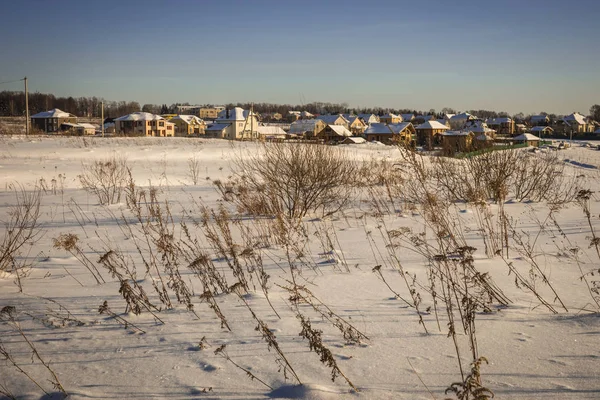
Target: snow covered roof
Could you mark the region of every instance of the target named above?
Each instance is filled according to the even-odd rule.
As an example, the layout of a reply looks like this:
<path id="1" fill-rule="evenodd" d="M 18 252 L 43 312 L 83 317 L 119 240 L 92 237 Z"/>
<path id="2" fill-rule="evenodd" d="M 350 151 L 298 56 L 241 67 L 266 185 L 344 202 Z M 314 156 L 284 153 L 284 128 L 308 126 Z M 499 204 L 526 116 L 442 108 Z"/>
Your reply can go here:
<path id="1" fill-rule="evenodd" d="M 531 122 L 537 122 L 548 121 L 549 119 L 550 118 L 546 115 L 532 115 L 530 119 Z"/>
<path id="2" fill-rule="evenodd" d="M 164 120 L 164 118 L 158 115 L 153 114 L 145 112 L 135 112 L 130 114 L 114 119 L 116 120 L 114 121 L 147 121 L 160 120 Z"/>
<path id="3" fill-rule="evenodd" d="M 78 125 L 83 128 L 90 129 L 95 129 L 99 126 L 93 124 L 87 123 L 79 123 Z"/>
<path id="4" fill-rule="evenodd" d="M 196 116 L 192 115 L 179 115 L 177 116 L 172 118 L 171 121 L 175 121 L 179 120 L 183 121 L 189 125 L 190 123 L 194 122 L 198 124 L 202 124 L 203 120 Z"/>
<path id="5" fill-rule="evenodd" d="M 300 115 L 303 117 L 310 118 L 314 117 L 315 116 L 311 113 L 307 111 L 302 111 Z"/>
<path id="6" fill-rule="evenodd" d="M 259 126 L 255 129 L 260 135 L 269 136 L 279 136 L 286 135 L 286 133 L 281 127 L 277 126 Z"/>
<path id="7" fill-rule="evenodd" d="M 456 115 L 451 113 L 447 113 L 445 114 L 444 114 L 443 118 L 447 120 L 449 120 Z"/>
<path id="8" fill-rule="evenodd" d="M 227 124 L 217 123 L 209 126 L 206 130 L 207 131 L 221 131 L 226 128 L 230 126 L 232 124 Z"/>
<path id="9" fill-rule="evenodd" d="M 450 118 L 452 121 L 463 120 L 469 120 L 477 118 L 471 114 L 465 112 L 463 113 L 462 113 L 454 115 Z"/>
<path id="10" fill-rule="evenodd" d="M 365 139 L 361 137 L 347 137 L 342 143 L 348 144 L 351 143 L 357 144 L 361 144 L 366 142 L 366 139 Z"/>
<path id="11" fill-rule="evenodd" d="M 513 138 L 513 140 L 518 141 L 538 141 L 540 140 L 539 137 L 529 133 L 525 133 L 523 134 L 522 134 Z"/>
<path id="12" fill-rule="evenodd" d="M 389 126 L 384 123 L 372 123 L 365 129 L 364 134 L 387 134 L 391 135 L 393 134 L 392 130 Z"/>
<path id="13" fill-rule="evenodd" d="M 407 114 L 400 114 L 400 117 L 401 115 L 403 121 L 412 121 L 414 119 L 414 115 L 411 113 Z"/>
<path id="14" fill-rule="evenodd" d="M 465 123 L 464 128 L 475 133 L 495 133 L 495 130 L 492 129 L 488 127 L 486 123 L 480 120 L 470 120 Z"/>
<path id="15" fill-rule="evenodd" d="M 552 132 L 553 130 L 553 128 L 546 126 L 536 126 L 531 128 L 531 132 Z"/>
<path id="16" fill-rule="evenodd" d="M 574 113 L 569 115 L 563 118 L 563 122 L 564 121 L 570 124 L 574 122 L 580 125 L 584 125 L 586 124 L 586 120 L 584 116 L 576 112 Z"/>
<path id="17" fill-rule="evenodd" d="M 393 119 L 398 119 L 398 118 L 402 119 L 404 118 L 400 115 L 398 115 L 391 113 L 386 113 L 386 114 L 381 116 L 380 119 L 384 118 L 386 119 L 390 119 L 395 118 Z"/>
<path id="18" fill-rule="evenodd" d="M 245 121 L 250 114 L 250 110 L 245 110 L 240 107 L 235 107 L 235 108 L 228 110 L 227 109 L 223 110 L 218 114 L 217 121 Z M 227 113 L 229 113 L 229 117 L 227 117 Z M 251 114 L 254 115 L 256 114 Z"/>
<path id="19" fill-rule="evenodd" d="M 353 116 L 347 115 L 349 116 L 344 115 L 344 117 L 348 122 L 349 124 L 353 124 L 356 120 L 363 121 L 357 116 Z"/>
<path id="20" fill-rule="evenodd" d="M 436 117 L 433 115 L 421 115 L 423 116 L 418 116 L 418 118 L 422 118 L 424 122 L 425 121 L 429 121 L 434 119 Z"/>
<path id="21" fill-rule="evenodd" d="M 315 127 L 319 122 L 320 120 L 315 119 L 312 119 L 308 120 L 300 120 L 293 122 L 290 126 L 289 133 L 301 134 L 310 131 L 314 131 Z"/>
<path id="22" fill-rule="evenodd" d="M 358 117 L 367 123 L 375 122 L 379 122 L 379 117 L 373 114 L 359 114 Z"/>
<path id="23" fill-rule="evenodd" d="M 441 129 L 446 130 L 450 129 L 447 126 L 437 121 L 428 121 L 424 123 L 417 126 L 416 129 L 427 130 L 439 130 Z"/>
<path id="24" fill-rule="evenodd" d="M 319 119 L 326 123 L 327 124 L 335 124 L 338 119 L 341 118 L 347 123 L 349 121 L 340 114 L 336 114 L 338 115 L 321 115 L 316 118 Z"/>
<path id="25" fill-rule="evenodd" d="M 398 134 L 402 132 L 408 128 L 413 126 L 411 122 L 401 122 L 403 123 L 393 124 L 389 124 L 388 126 L 391 131 L 396 134 Z"/>
<path id="26" fill-rule="evenodd" d="M 328 126 L 330 127 L 333 132 L 334 132 L 339 136 L 346 136 L 344 137 L 352 136 L 352 133 L 345 127 L 341 125 L 329 124 Z"/>
<path id="27" fill-rule="evenodd" d="M 291 110 L 287 112 L 289 113 L 287 114 L 294 115 L 300 116 L 301 114 L 301 112 L 299 111 L 294 111 Z"/>
<path id="28" fill-rule="evenodd" d="M 65 112 L 59 109 L 56 108 L 51 110 L 38 113 L 31 116 L 30 118 L 65 118 L 76 117 L 75 115 Z"/>

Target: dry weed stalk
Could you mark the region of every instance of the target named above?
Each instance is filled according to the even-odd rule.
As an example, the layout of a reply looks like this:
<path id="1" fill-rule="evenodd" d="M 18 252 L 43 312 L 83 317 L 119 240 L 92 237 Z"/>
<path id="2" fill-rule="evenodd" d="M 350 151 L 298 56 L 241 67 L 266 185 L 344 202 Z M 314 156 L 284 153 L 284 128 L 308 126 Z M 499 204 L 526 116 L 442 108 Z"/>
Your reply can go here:
<path id="1" fill-rule="evenodd" d="M 31 191 L 27 191 L 21 186 L 11 184 L 8 188 L 14 191 L 15 197 L 15 205 L 10 208 L 8 213 L 9 219 L 3 223 L 5 230 L 0 243 L 0 271 L 14 273 L 16 277 L 16 281 L 20 291 L 22 292 L 22 285 L 21 278 L 27 274 L 28 265 L 26 260 L 20 258 L 29 252 L 43 235 L 39 222 L 40 212 L 40 206 L 42 194 L 41 189 L 37 186 Z"/>
<path id="2" fill-rule="evenodd" d="M 120 324 L 124 326 L 124 329 L 128 329 L 130 326 L 135 330 L 143 334 L 147 333 L 146 332 L 132 323 L 128 321 L 124 318 L 113 312 L 109 307 L 107 301 L 105 301 L 99 306 L 98 310 L 99 314 L 106 314 L 113 318 Z"/>
<path id="3" fill-rule="evenodd" d="M 33 363 L 34 358 L 38 360 L 48 372 L 52 378 L 49 381 L 55 390 L 59 390 L 66 398 L 68 394 L 62 385 L 55 371 L 51 367 L 49 363 L 42 358 L 37 349 L 25 334 L 16 318 L 16 309 L 12 306 L 5 306 L 0 311 L 0 321 L 5 322 L 11 326 L 23 339 L 31 351 L 32 356 L 31 358 Z M 0 344 L 0 354 L 15 367 L 18 371 L 22 373 L 48 396 L 50 394 L 35 379 L 20 366 L 8 351 L 1 341 Z"/>
<path id="4" fill-rule="evenodd" d="M 252 380 L 256 380 L 271 390 L 274 390 L 271 386 L 261 379 L 259 378 L 249 370 L 243 367 L 231 359 L 226 350 L 226 343 L 217 348 L 213 354 L 220 355 L 235 366 L 246 373 L 247 376 Z"/>
<path id="5" fill-rule="evenodd" d="M 78 244 L 79 239 L 77 235 L 69 233 L 70 234 L 60 234 L 58 238 L 53 238 L 53 247 L 56 249 L 62 249 L 68 252 L 80 262 L 90 273 L 94 278 L 97 284 L 105 283 L 105 281 L 93 262 L 89 259 L 85 253 Z"/>
<path id="6" fill-rule="evenodd" d="M 462 382 L 457 382 L 453 383 L 446 389 L 445 394 L 451 392 L 455 395 L 457 400 L 488 400 L 495 397 L 493 392 L 486 387 L 482 386 L 480 368 L 482 363 L 488 363 L 488 360 L 484 357 L 480 357 L 471 364 L 471 372 L 464 378 Z M 445 400 L 453 400 L 448 398 Z"/>

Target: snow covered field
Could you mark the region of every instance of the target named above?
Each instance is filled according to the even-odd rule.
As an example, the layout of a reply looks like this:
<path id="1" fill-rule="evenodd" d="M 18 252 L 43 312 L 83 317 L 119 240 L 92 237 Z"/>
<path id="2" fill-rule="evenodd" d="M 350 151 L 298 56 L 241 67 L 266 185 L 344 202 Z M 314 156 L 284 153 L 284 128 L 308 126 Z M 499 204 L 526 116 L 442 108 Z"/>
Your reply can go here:
<path id="1" fill-rule="evenodd" d="M 222 201 L 212 182 L 230 177 L 232 160 L 259 152 L 260 144 L 197 139 L 161 138 L 56 138 L 0 137 L 0 221 L 9 221 L 19 184 L 26 192 L 43 185 L 38 237 L 24 246 L 17 260 L 25 276 L 0 272 L 1 346 L 12 359 L 0 362 L 0 388 L 20 399 L 63 398 L 53 381 L 52 370 L 71 399 L 250 399 L 273 398 L 316 399 L 445 399 L 444 389 L 462 380 L 456 348 L 466 376 L 473 355 L 460 319 L 456 320 L 456 343 L 448 333 L 448 315 L 438 285 L 436 302 L 428 278 L 435 263 L 425 253 L 446 240 L 434 241 L 422 207 L 399 202 L 379 211 L 364 191 L 340 214 L 324 218 L 307 217 L 303 220 L 304 234 L 291 237 L 287 247 L 271 237 L 274 220 L 235 215 L 235 208 Z M 503 207 L 513 230 L 508 230 L 510 246 L 497 254 L 486 254 L 484 210 L 494 222 L 502 207 L 492 203 L 478 206 L 455 202 L 440 213 L 461 231 L 465 243 L 475 249 L 471 259 L 476 270 L 489 277 L 507 302 L 491 301 L 475 317 L 478 355 L 489 360 L 481 365 L 481 383 L 501 399 L 600 399 L 600 308 L 595 302 L 600 258 L 591 242 L 595 239 L 580 203 L 572 202 L 553 209 L 543 202 L 516 201 L 509 195 Z M 137 197 L 143 207 L 157 205 L 163 214 L 148 216 L 148 227 L 164 221 L 165 231 L 209 257 L 202 261 L 227 279 L 229 289 L 206 291 L 217 284 L 200 277 L 184 259 L 161 258 L 164 243 L 145 242 L 144 225 L 133 217 L 123 196 L 117 204 L 100 205 L 97 197 L 82 189 L 79 178 L 84 165 L 117 156 L 125 159 L 138 189 L 146 190 L 145 197 Z M 558 153 L 565 165 L 564 176 L 583 182 L 593 192 L 600 190 L 600 151 L 578 145 Z M 215 228 L 220 204 L 230 211 L 236 257 L 223 257 L 205 234 Z M 390 147 L 366 144 L 339 147 L 363 163 L 373 159 L 399 161 L 401 151 Z M 325 365 L 304 336 L 299 312 L 323 335 L 321 343 L 331 354 L 335 364 Z M 124 280 L 134 292 L 142 287 L 148 298 L 139 315 L 126 309 Z M 599 230 L 600 205 L 592 192 L 589 203 L 592 227 Z M 120 269 L 137 272 L 120 280 L 100 258 L 116 263 L 122 254 Z M 67 234 L 77 235 L 76 249 L 56 245 L 55 239 Z M 236 287 L 235 260 L 241 265 L 249 290 Z M 203 227 L 202 209 L 218 212 Z M 294 302 L 292 280 L 305 298 Z M 196 185 L 190 171 L 190 159 L 196 160 Z M 289 252 L 294 250 L 295 273 L 291 274 Z M 415 245 L 418 236 L 424 238 L 432 247 Z M 99 285 L 88 268 L 93 265 L 98 269 Z M 179 266 L 171 281 L 167 267 Z M 185 238 L 181 223 L 189 228 L 190 238 Z M 332 382 L 332 368 L 342 372 Z M 261 288 L 260 279 L 266 279 L 267 294 Z M 38 352 L 34 357 L 25 337 Z M 517 280 L 518 273 L 533 291 Z M 410 298 L 418 297 L 419 312 Z M 144 263 L 155 261 L 158 271 Z M 17 366 L 41 386 L 36 386 Z"/>

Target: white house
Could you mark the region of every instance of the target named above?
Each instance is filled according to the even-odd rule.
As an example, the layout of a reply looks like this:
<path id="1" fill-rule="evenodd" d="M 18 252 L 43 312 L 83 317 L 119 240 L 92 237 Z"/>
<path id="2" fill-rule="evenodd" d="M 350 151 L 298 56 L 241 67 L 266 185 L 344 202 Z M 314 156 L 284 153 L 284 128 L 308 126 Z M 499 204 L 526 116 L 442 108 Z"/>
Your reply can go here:
<path id="1" fill-rule="evenodd" d="M 220 112 L 215 122 L 218 125 L 228 125 L 223 134 L 223 138 L 232 140 L 247 139 L 258 139 L 258 120 L 256 114 L 238 107 L 231 109 L 226 109 Z"/>

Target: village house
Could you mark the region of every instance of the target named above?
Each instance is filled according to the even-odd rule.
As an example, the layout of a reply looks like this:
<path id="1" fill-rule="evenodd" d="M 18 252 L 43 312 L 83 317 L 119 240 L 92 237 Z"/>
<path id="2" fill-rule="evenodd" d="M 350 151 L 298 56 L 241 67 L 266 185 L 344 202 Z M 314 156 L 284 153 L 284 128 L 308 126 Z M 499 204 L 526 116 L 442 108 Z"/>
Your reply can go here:
<path id="1" fill-rule="evenodd" d="M 64 123 L 60 125 L 60 129 L 61 133 L 65 133 L 68 134 L 81 136 L 88 135 L 94 135 L 96 132 L 97 126 L 89 123 Z"/>
<path id="2" fill-rule="evenodd" d="M 351 136 L 353 137 L 347 137 L 340 143 L 343 144 L 361 144 L 366 143 L 366 139 L 362 137 L 357 137 Z"/>
<path id="3" fill-rule="evenodd" d="M 588 133 L 593 130 L 589 129 L 590 125 L 586 117 L 576 112 L 563 118 L 565 133 Z"/>
<path id="4" fill-rule="evenodd" d="M 495 130 L 497 134 L 507 136 L 515 134 L 515 122 L 509 117 L 499 117 L 497 118 L 493 118 L 486 121 L 487 124 L 490 128 Z"/>
<path id="5" fill-rule="evenodd" d="M 176 111 L 178 115 L 182 114 L 187 115 L 199 115 L 200 111 L 203 107 L 198 105 L 180 105 L 176 106 Z"/>
<path id="6" fill-rule="evenodd" d="M 310 120 L 299 120 L 292 123 L 288 132 L 290 134 L 302 137 L 309 139 L 314 139 L 319 135 L 321 131 L 325 129 L 326 124 L 322 120 L 318 119 L 314 119 Z"/>
<path id="7" fill-rule="evenodd" d="M 404 122 L 397 124 L 389 124 L 388 126 L 393 134 L 392 140 L 394 143 L 398 143 L 402 142 L 406 144 L 411 143 L 416 136 L 416 130 L 414 126 L 411 122 Z"/>
<path id="8" fill-rule="evenodd" d="M 168 120 L 175 125 L 175 135 L 177 136 L 204 135 L 206 127 L 205 122 L 201 119 L 193 115 L 179 115 Z"/>
<path id="9" fill-rule="evenodd" d="M 527 127 L 525 124 L 520 123 L 515 125 L 515 133 L 523 133 L 527 132 L 528 128 Z"/>
<path id="10" fill-rule="evenodd" d="M 475 136 L 473 132 L 466 130 L 461 131 L 448 131 L 440 133 L 442 148 L 442 154 L 446 156 L 452 156 L 457 153 L 463 153 L 468 152 L 472 150 L 472 145 L 473 137 Z"/>
<path id="11" fill-rule="evenodd" d="M 300 119 L 302 114 L 300 111 L 293 111 L 289 110 L 287 115 L 286 118 L 288 121 L 292 122 L 296 121 Z"/>
<path id="12" fill-rule="evenodd" d="M 466 122 L 464 125 L 462 130 L 466 130 L 472 132 L 476 135 L 485 134 L 495 139 L 496 134 L 495 130 L 488 127 L 488 125 L 483 121 L 478 119 L 474 119 Z"/>
<path id="13" fill-rule="evenodd" d="M 352 133 L 353 135 L 358 136 L 362 135 L 367 125 L 357 116 L 349 116 L 351 115 L 345 116 L 344 114 L 344 118 L 348 121 L 348 128 Z"/>
<path id="14" fill-rule="evenodd" d="M 342 114 L 338 114 L 336 115 L 321 115 L 317 117 L 317 119 L 322 120 L 325 124 L 330 125 L 336 125 L 343 126 L 347 129 L 349 129 L 349 122 Z"/>
<path id="15" fill-rule="evenodd" d="M 388 142 L 391 143 L 393 132 L 387 124 L 383 123 L 371 123 L 365 130 L 363 134 L 365 138 L 368 142 L 376 141 L 384 143 Z"/>
<path id="16" fill-rule="evenodd" d="M 300 115 L 300 118 L 303 119 L 313 119 L 315 115 L 307 111 L 302 111 Z"/>
<path id="17" fill-rule="evenodd" d="M 515 137 L 512 139 L 515 143 L 520 144 L 522 143 L 528 146 L 539 147 L 540 140 L 539 137 L 529 133 L 525 133 Z"/>
<path id="18" fill-rule="evenodd" d="M 403 122 L 403 118 L 402 116 L 391 113 L 387 113 L 387 114 L 380 116 L 379 119 L 381 123 L 391 124 L 395 124 Z"/>
<path id="19" fill-rule="evenodd" d="M 536 135 L 541 138 L 545 135 L 548 136 L 552 135 L 554 133 L 554 129 L 552 127 L 546 126 L 536 126 L 531 128 L 531 133 Z"/>
<path id="20" fill-rule="evenodd" d="M 199 109 L 198 113 L 198 117 L 203 120 L 210 120 L 212 121 L 218 118 L 218 114 L 226 108 L 221 106 L 216 106 L 214 107 L 203 107 Z"/>
<path id="21" fill-rule="evenodd" d="M 223 139 L 227 137 L 228 131 L 230 127 L 230 124 L 215 123 L 210 125 L 205 129 L 205 135 L 206 137 L 215 138 L 219 138 Z"/>
<path id="22" fill-rule="evenodd" d="M 51 110 L 38 113 L 31 116 L 31 125 L 33 129 L 38 129 L 43 131 L 46 133 L 56 133 L 60 131 L 60 126 L 65 123 L 76 124 L 78 118 L 74 115 L 55 108 Z"/>
<path id="23" fill-rule="evenodd" d="M 174 136 L 174 124 L 167 121 L 161 116 L 145 112 L 135 112 L 115 119 L 115 130 L 116 134 L 124 135 L 147 136 L 159 136 L 161 137 Z"/>
<path id="24" fill-rule="evenodd" d="M 481 149 L 490 148 L 494 146 L 494 139 L 491 137 L 485 134 L 481 134 L 477 136 L 476 136 L 474 140 L 472 142 L 474 149 L 481 150 Z"/>
<path id="25" fill-rule="evenodd" d="M 415 115 L 411 113 L 402 113 L 404 114 L 400 114 L 400 116 L 402 119 L 403 120 L 399 122 L 414 122 L 415 120 Z M 423 122 L 425 122 L 424 120 Z"/>
<path id="26" fill-rule="evenodd" d="M 379 123 L 380 121 L 379 117 L 377 115 L 373 114 L 358 114 L 358 116 L 365 124 L 367 126 L 372 123 Z"/>
<path id="27" fill-rule="evenodd" d="M 260 125 L 257 129 L 259 139 L 265 141 L 283 140 L 289 136 L 281 127 L 277 126 L 270 126 Z"/>
<path id="28" fill-rule="evenodd" d="M 331 124 L 327 124 L 325 127 L 317 136 L 318 139 L 322 139 L 325 143 L 334 144 L 339 143 L 348 137 L 352 137 L 352 134 L 345 126 L 341 125 Z"/>
<path id="29" fill-rule="evenodd" d="M 547 115 L 543 114 L 539 115 L 532 115 L 530 118 L 529 122 L 531 126 L 548 126 L 550 123 L 550 119 Z"/>
<path id="30" fill-rule="evenodd" d="M 232 140 L 257 139 L 258 137 L 257 129 L 259 125 L 257 117 L 255 113 L 243 109 L 239 107 L 234 107 L 236 108 L 222 110 L 215 121 L 215 124 L 220 125 L 228 125 L 221 137 Z"/>
<path id="31" fill-rule="evenodd" d="M 439 134 L 449 130 L 447 126 L 437 121 L 429 121 L 415 127 L 416 131 L 417 141 L 417 145 L 422 146 L 427 150 L 432 150 L 434 146 L 440 143 Z"/>
<path id="32" fill-rule="evenodd" d="M 465 112 L 458 114 L 454 115 L 448 120 L 449 126 L 452 130 L 459 130 L 463 129 L 468 121 L 479 119 L 477 117 L 471 114 Z"/>

